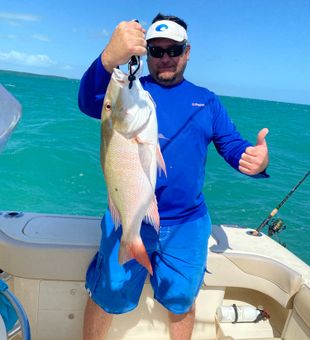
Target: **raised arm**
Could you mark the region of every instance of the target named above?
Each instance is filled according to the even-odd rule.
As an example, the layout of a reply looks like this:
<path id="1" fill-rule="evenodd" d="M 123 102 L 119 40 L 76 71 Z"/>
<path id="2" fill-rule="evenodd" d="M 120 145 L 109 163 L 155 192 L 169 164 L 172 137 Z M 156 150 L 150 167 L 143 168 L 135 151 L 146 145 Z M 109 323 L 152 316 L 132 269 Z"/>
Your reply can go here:
<path id="1" fill-rule="evenodd" d="M 112 73 L 114 68 L 120 65 L 127 63 L 131 56 L 136 55 L 140 56 L 146 54 L 146 42 L 144 36 L 145 31 L 139 23 L 132 21 L 128 22 L 122 22 L 118 25 L 113 33 L 109 42 L 101 54 L 92 64 L 82 77 L 79 90 L 78 101 L 80 110 L 90 116 L 96 118 L 100 118 L 102 105 L 105 93 Z"/>
<path id="2" fill-rule="evenodd" d="M 269 130 L 265 128 L 260 131 L 258 135 L 257 144 L 254 146 L 242 137 L 227 114 L 225 109 L 216 97 L 214 102 L 213 113 L 214 114 L 213 121 L 213 132 L 214 134 L 213 141 L 217 150 L 232 167 L 247 175 L 261 177 L 268 177 L 268 175 L 264 172 L 268 165 L 268 147 L 265 138 Z"/>

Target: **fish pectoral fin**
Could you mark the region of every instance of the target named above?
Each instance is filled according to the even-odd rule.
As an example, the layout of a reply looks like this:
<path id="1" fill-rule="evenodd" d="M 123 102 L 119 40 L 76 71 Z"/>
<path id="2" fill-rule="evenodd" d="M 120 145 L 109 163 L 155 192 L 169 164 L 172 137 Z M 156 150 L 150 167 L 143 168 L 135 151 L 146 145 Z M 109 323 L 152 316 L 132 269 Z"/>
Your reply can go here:
<path id="1" fill-rule="evenodd" d="M 144 245 L 141 239 L 142 238 L 137 238 L 137 239 L 131 242 L 124 242 L 122 239 L 121 242 L 119 253 L 119 263 L 122 265 L 132 259 L 134 259 L 144 267 L 147 269 L 151 276 L 152 275 L 153 275 L 152 265 L 151 264 L 147 253 Z"/>
<path id="2" fill-rule="evenodd" d="M 161 170 L 163 170 L 163 173 L 164 171 L 166 178 L 167 176 L 166 167 L 164 159 L 162 155 L 159 143 L 157 145 L 156 153 L 157 163 L 159 170 L 159 175 L 161 174 Z"/>
<path id="3" fill-rule="evenodd" d="M 121 218 L 120 214 L 118 210 L 114 204 L 114 203 L 110 195 L 108 195 L 108 204 L 110 212 L 111 212 L 112 220 L 115 226 L 116 231 L 117 230 L 121 223 Z"/>
<path id="4" fill-rule="evenodd" d="M 144 221 L 149 224 L 153 226 L 157 232 L 157 233 L 159 232 L 160 224 L 160 218 L 159 216 L 157 202 L 155 194 L 154 197 L 146 213 L 146 216 L 144 217 Z"/>
<path id="5" fill-rule="evenodd" d="M 159 139 L 171 140 L 163 135 L 164 134 L 159 133 L 158 136 Z"/>
<path id="6" fill-rule="evenodd" d="M 137 135 L 135 138 L 136 143 L 141 144 L 145 144 L 152 145 L 152 143 L 145 138 L 144 139 L 142 133 L 141 135 Z"/>

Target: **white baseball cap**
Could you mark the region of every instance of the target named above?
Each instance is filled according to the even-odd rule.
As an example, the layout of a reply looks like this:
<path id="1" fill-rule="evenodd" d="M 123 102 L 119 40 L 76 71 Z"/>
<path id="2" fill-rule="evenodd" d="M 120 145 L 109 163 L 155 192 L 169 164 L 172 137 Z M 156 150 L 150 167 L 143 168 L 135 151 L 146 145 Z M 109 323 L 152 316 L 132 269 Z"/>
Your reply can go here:
<path id="1" fill-rule="evenodd" d="M 186 30 L 180 25 L 173 21 L 167 20 L 159 20 L 161 21 L 157 21 L 151 25 L 147 31 L 146 36 L 146 40 L 149 40 L 155 38 L 166 38 L 181 42 L 188 39 Z"/>

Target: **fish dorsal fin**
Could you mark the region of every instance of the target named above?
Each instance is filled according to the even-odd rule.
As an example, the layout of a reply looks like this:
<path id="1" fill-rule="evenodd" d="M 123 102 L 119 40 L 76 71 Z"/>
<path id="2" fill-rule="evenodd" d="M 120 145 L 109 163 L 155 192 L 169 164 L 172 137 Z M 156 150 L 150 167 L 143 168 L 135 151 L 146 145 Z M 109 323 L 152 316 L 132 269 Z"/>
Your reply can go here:
<path id="1" fill-rule="evenodd" d="M 160 222 L 160 218 L 159 216 L 157 202 L 155 194 L 154 197 L 148 209 L 145 218 L 144 216 L 144 221 L 149 224 L 153 226 L 157 232 L 159 232 Z"/>
<path id="2" fill-rule="evenodd" d="M 164 171 L 166 178 L 167 176 L 166 167 L 164 159 L 162 155 L 159 143 L 157 145 L 156 153 L 157 163 L 159 170 L 159 174 L 161 174 L 161 170 L 163 170 L 163 173 Z"/>
<path id="3" fill-rule="evenodd" d="M 112 220 L 115 226 L 116 231 L 121 224 L 121 219 L 120 214 L 118 210 L 114 204 L 114 203 L 109 194 L 108 197 L 108 204 L 110 212 L 111 212 Z"/>

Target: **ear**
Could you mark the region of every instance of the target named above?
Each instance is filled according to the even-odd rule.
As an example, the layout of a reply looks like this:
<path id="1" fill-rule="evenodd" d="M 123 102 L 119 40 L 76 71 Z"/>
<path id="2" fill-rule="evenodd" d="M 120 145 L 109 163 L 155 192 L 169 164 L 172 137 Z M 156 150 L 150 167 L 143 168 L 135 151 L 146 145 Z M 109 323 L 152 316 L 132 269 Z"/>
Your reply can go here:
<path id="1" fill-rule="evenodd" d="M 186 47 L 185 54 L 187 60 L 189 60 L 190 55 L 191 45 L 188 44 Z"/>

